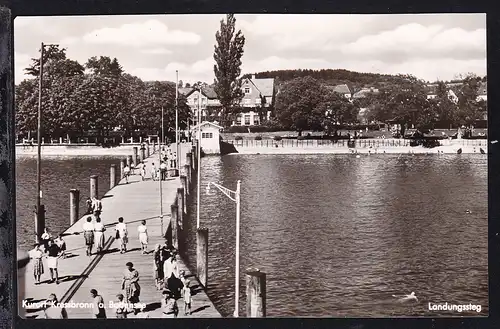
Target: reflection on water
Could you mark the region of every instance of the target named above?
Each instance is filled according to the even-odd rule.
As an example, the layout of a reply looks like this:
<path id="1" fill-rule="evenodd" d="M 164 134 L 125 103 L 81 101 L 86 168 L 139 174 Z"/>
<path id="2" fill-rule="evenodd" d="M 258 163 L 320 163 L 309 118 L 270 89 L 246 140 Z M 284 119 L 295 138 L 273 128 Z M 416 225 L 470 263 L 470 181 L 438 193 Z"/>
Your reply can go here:
<path id="1" fill-rule="evenodd" d="M 70 206 L 69 201 L 69 191 L 74 188 L 80 189 L 80 215 L 85 214 L 85 200 L 90 194 L 90 175 L 98 175 L 98 190 L 99 196 L 103 196 L 109 189 L 109 180 L 110 164 L 118 165 L 121 158 L 113 157 L 47 157 L 42 160 L 42 180 L 41 185 L 43 201 L 46 211 L 46 226 L 54 235 L 63 232 L 69 225 Z M 35 239 L 34 210 L 36 202 L 36 183 L 37 179 L 36 166 L 36 157 L 17 157 L 16 162 L 16 229 L 18 246 L 24 250 L 31 249 Z"/>
<path id="2" fill-rule="evenodd" d="M 269 316 L 339 316 L 478 315 L 474 312 L 465 314 L 429 311 L 428 303 L 482 304 L 481 316 L 488 313 L 487 258 L 487 156 L 463 155 L 390 155 L 364 156 L 359 159 L 348 155 L 232 155 L 203 158 L 202 187 L 212 180 L 234 190 L 238 179 L 242 180 L 240 314 L 244 314 L 245 295 L 243 271 L 249 267 L 257 267 L 267 273 L 267 311 Z M 235 204 L 221 193 L 206 195 L 203 187 L 201 225 L 209 228 L 209 293 L 225 316 L 232 314 L 234 303 Z M 391 294 L 408 294 L 413 290 L 419 298 L 419 303 L 406 305 L 397 303 Z M 190 230 L 196 226 L 196 202 L 191 203 Z M 190 260 L 195 261 L 195 239 L 192 233 L 189 245 Z"/>

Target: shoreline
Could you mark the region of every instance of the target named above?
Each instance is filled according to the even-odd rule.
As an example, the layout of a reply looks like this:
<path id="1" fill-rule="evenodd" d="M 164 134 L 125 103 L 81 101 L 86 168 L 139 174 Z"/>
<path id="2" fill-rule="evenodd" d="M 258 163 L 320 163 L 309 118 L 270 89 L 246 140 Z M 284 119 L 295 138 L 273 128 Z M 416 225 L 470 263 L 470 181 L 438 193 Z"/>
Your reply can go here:
<path id="1" fill-rule="evenodd" d="M 411 146 L 398 146 L 396 147 L 381 147 L 377 148 L 373 147 L 350 148 L 346 147 L 280 147 L 276 148 L 266 147 L 236 147 L 238 153 L 231 153 L 231 155 L 244 154 L 270 154 L 328 154 L 372 154 L 370 155 L 379 154 L 457 154 L 458 149 L 462 149 L 462 154 L 477 154 L 481 156 L 480 147 L 468 146 L 442 146 L 431 148 L 425 148 L 421 146 L 409 147 Z M 486 146 L 481 148 L 487 153 L 485 155 L 488 153 L 488 149 Z"/>

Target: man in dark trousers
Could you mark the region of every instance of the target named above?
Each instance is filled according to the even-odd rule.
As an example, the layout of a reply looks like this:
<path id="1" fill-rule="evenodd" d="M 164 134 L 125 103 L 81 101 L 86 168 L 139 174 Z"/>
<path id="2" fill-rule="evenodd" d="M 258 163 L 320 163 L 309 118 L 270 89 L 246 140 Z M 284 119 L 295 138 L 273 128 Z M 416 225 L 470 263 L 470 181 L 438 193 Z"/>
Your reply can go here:
<path id="1" fill-rule="evenodd" d="M 97 290 L 95 289 L 91 289 L 90 292 L 93 299 L 93 313 L 95 318 L 100 318 L 105 319 L 106 317 L 105 309 L 104 305 L 104 301 L 101 295 L 98 295 Z"/>

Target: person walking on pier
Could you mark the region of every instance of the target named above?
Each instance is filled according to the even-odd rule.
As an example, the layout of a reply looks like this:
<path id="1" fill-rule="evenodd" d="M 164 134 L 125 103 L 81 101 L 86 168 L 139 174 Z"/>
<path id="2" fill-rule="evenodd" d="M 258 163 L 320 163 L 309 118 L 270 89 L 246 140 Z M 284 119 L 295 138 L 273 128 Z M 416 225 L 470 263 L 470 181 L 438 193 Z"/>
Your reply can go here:
<path id="1" fill-rule="evenodd" d="M 94 197 L 93 196 L 92 202 L 93 200 L 93 212 L 96 216 L 97 217 L 101 214 L 102 210 L 102 202 L 98 199 Z"/>
<path id="2" fill-rule="evenodd" d="M 124 168 L 123 173 L 125 180 L 126 178 L 126 182 L 127 184 L 129 183 L 128 179 L 130 175 L 131 170 L 129 166 L 127 164 Z"/>
<path id="3" fill-rule="evenodd" d="M 167 173 L 167 165 L 165 161 L 165 160 L 161 162 L 160 167 L 160 174 L 161 178 L 160 178 L 162 181 L 166 179 Z"/>
<path id="4" fill-rule="evenodd" d="M 127 227 L 122 216 L 118 219 L 118 223 L 115 228 L 116 234 L 116 239 L 120 239 L 120 253 L 125 253 L 127 250 L 126 246 L 128 242 L 128 232 Z"/>
<path id="5" fill-rule="evenodd" d="M 93 205 L 92 201 L 90 197 L 88 197 L 86 201 L 87 210 L 86 211 L 85 215 L 88 215 L 93 213 Z"/>
<path id="6" fill-rule="evenodd" d="M 58 283 L 59 285 L 58 270 L 58 259 L 60 251 L 58 246 L 51 240 L 50 239 L 48 243 L 47 258 L 47 263 L 50 273 L 51 279 L 51 283 L 55 281 L 57 285 Z M 55 280 L 54 277 L 54 272 L 55 274 Z"/>
<path id="7" fill-rule="evenodd" d="M 161 307 L 163 315 L 162 317 L 165 318 L 177 318 L 178 314 L 178 306 L 176 301 L 173 297 L 170 291 L 164 289 L 163 293 L 163 297 L 161 301 Z"/>
<path id="8" fill-rule="evenodd" d="M 147 249 L 148 241 L 148 234 L 145 220 L 143 220 L 137 229 L 138 231 L 138 235 L 139 241 L 141 244 L 142 254 L 146 254 L 148 253 Z"/>
<path id="9" fill-rule="evenodd" d="M 104 319 L 106 318 L 106 314 L 105 310 L 103 296 L 99 295 L 96 289 L 91 289 L 90 292 L 91 296 L 93 299 L 93 305 L 92 310 L 93 308 L 93 314 L 95 318 L 99 318 Z"/>
<path id="10" fill-rule="evenodd" d="M 190 281 L 188 280 L 186 280 L 183 288 L 182 289 L 183 294 L 184 298 L 184 314 L 186 315 L 190 315 L 191 313 L 191 294 Z"/>
<path id="11" fill-rule="evenodd" d="M 159 290 L 161 289 L 161 285 L 163 281 L 164 277 L 163 264 L 163 259 L 162 257 L 163 249 L 159 243 L 155 247 L 153 255 L 154 261 L 154 271 L 155 283 L 158 291 Z"/>
<path id="12" fill-rule="evenodd" d="M 49 232 L 48 228 L 45 227 L 44 230 L 43 234 L 41 236 L 41 240 L 44 247 L 44 250 L 47 251 L 48 246 L 48 242 L 52 237 L 50 233 Z"/>
<path id="13" fill-rule="evenodd" d="M 139 278 L 139 274 L 137 270 L 133 268 L 133 263 L 129 262 L 125 264 L 127 268 L 124 272 L 122 281 L 121 288 L 124 292 L 125 298 L 128 303 L 134 304 L 139 303 L 140 291 Z M 137 310 L 134 306 L 134 313 L 137 314 Z"/>
<path id="14" fill-rule="evenodd" d="M 156 168 L 154 163 L 152 163 L 151 170 L 150 175 L 151 173 L 151 179 L 154 181 L 156 181 L 156 178 L 157 168 Z"/>
<path id="15" fill-rule="evenodd" d="M 58 235 L 55 241 L 54 241 L 55 243 L 59 248 L 61 252 L 61 256 L 62 258 L 66 258 L 66 243 L 63 239 L 62 235 Z"/>
<path id="16" fill-rule="evenodd" d="M 66 319 L 68 318 L 66 309 L 64 307 L 60 307 L 57 305 L 59 302 L 55 294 L 51 293 L 47 301 L 46 308 L 45 306 L 44 310 L 45 319 Z"/>
<path id="17" fill-rule="evenodd" d="M 118 304 L 115 308 L 116 318 L 120 319 L 124 319 L 127 318 L 127 314 L 128 310 L 126 304 L 126 303 L 124 300 L 124 295 L 120 293 L 116 296 L 118 300 L 117 304 Z"/>
<path id="18" fill-rule="evenodd" d="M 43 261 L 43 253 L 40 249 L 40 244 L 35 244 L 35 245 L 34 249 L 29 252 L 29 256 L 33 261 L 33 272 L 35 280 L 35 285 L 36 285 L 40 284 L 40 280 L 41 276 L 44 272 Z"/>
<path id="19" fill-rule="evenodd" d="M 146 167 L 143 161 L 139 164 L 139 168 L 142 181 L 144 181 L 146 177 Z"/>
<path id="20" fill-rule="evenodd" d="M 83 229 L 85 241 L 86 249 L 86 255 L 91 257 L 92 253 L 92 247 L 94 243 L 94 226 L 92 222 L 92 217 L 88 216 L 85 223 L 83 225 Z"/>
<path id="21" fill-rule="evenodd" d="M 101 221 L 101 217 L 97 216 L 95 225 L 94 226 L 95 238 L 94 238 L 96 246 L 97 253 L 100 253 L 104 247 L 104 243 L 105 239 L 104 234 L 105 229 L 104 225 Z"/>

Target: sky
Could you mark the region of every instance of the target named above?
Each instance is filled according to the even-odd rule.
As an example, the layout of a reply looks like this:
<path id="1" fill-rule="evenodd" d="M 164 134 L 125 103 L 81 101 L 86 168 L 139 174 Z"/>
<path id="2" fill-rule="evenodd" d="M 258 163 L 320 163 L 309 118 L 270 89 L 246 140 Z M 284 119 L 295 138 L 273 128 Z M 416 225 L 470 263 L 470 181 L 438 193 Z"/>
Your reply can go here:
<path id="1" fill-rule="evenodd" d="M 236 14 L 236 28 L 241 30 L 245 37 L 244 54 L 242 60 L 242 74 L 284 69 L 345 69 L 354 71 L 388 74 L 412 74 L 427 81 L 450 80 L 461 74 L 474 73 L 481 76 L 486 75 L 486 14 L 466 14 L 346 15 Z M 105 56 L 116 57 L 126 72 L 137 76 L 146 81 L 155 80 L 176 81 L 175 71 L 179 70 L 179 80 L 191 83 L 198 81 L 212 83 L 214 79 L 213 67 L 215 63 L 213 56 L 216 33 L 225 14 L 181 15 L 17 17 L 14 22 L 15 72 L 16 84 L 25 79 L 24 70 L 31 62 L 31 58 L 39 56 L 40 43 L 57 44 L 67 49 L 67 56 L 83 64 L 92 56 Z"/>

